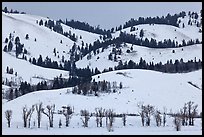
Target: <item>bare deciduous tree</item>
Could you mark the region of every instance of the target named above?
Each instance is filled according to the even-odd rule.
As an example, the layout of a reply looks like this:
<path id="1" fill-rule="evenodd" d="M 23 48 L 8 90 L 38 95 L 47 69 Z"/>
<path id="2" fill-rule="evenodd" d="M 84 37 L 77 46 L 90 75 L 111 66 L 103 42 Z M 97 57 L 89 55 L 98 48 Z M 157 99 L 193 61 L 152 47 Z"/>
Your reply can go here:
<path id="1" fill-rule="evenodd" d="M 115 114 L 112 109 L 106 110 L 107 111 L 106 115 L 107 113 L 108 120 L 107 124 L 107 128 L 109 132 L 113 131 L 113 126 L 114 118 Z"/>
<path id="2" fill-rule="evenodd" d="M 180 114 L 176 114 L 174 118 L 174 122 L 176 130 L 176 131 L 180 131 L 181 129 L 181 119 Z"/>
<path id="3" fill-rule="evenodd" d="M 23 109 L 23 117 L 24 127 L 27 127 L 27 124 L 28 120 L 30 114 L 31 116 L 32 109 L 28 109 L 27 106 L 24 106 Z"/>
<path id="4" fill-rule="evenodd" d="M 6 110 L 5 112 L 5 116 L 7 120 L 8 126 L 10 128 L 11 121 L 12 115 L 12 110 Z"/>
<path id="5" fill-rule="evenodd" d="M 181 121 L 182 125 L 182 126 L 186 126 L 187 124 L 188 119 L 187 112 L 187 103 L 185 103 L 183 108 L 181 109 L 180 110 L 181 119 L 182 123 Z"/>
<path id="6" fill-rule="evenodd" d="M 164 113 L 163 111 L 163 125 L 164 127 L 166 123 L 166 119 L 167 109 L 165 106 L 163 109 Z"/>
<path id="7" fill-rule="evenodd" d="M 127 115 L 125 113 L 123 114 L 122 115 L 123 126 L 126 126 L 126 123 L 127 119 L 126 121 Z"/>
<path id="8" fill-rule="evenodd" d="M 161 126 L 161 118 L 160 114 L 162 114 L 157 110 L 156 109 L 154 116 L 155 116 L 156 124 L 157 126 Z"/>
<path id="9" fill-rule="evenodd" d="M 61 128 L 62 124 L 61 119 L 59 121 L 59 128 Z"/>
<path id="10" fill-rule="evenodd" d="M 71 117 L 73 113 L 73 111 L 71 107 L 72 106 L 66 105 L 68 106 L 63 107 L 63 115 L 65 116 L 66 122 L 66 127 L 68 127 L 70 122 Z"/>
<path id="11" fill-rule="evenodd" d="M 50 106 L 52 105 L 47 105 L 46 110 L 47 108 L 47 113 L 43 107 L 42 109 L 42 113 L 46 115 L 48 117 L 49 121 L 49 126 L 52 127 L 53 127 L 53 116 L 55 108 L 55 105 Z"/>
<path id="12" fill-rule="evenodd" d="M 30 124 L 32 115 L 35 109 L 35 105 L 32 105 L 31 110 L 30 108 L 31 111 L 28 117 L 28 126 L 30 129 Z"/>
<path id="13" fill-rule="evenodd" d="M 38 127 L 39 128 L 40 128 L 40 124 L 42 115 L 42 102 L 38 103 L 40 104 L 36 104 L 37 117 Z"/>
<path id="14" fill-rule="evenodd" d="M 82 117 L 81 119 L 84 127 L 88 127 L 88 122 L 90 118 L 88 110 L 81 110 L 81 116 L 85 118 L 83 119 Z"/>
<path id="15" fill-rule="evenodd" d="M 105 108 L 104 110 L 101 106 L 101 108 L 97 108 L 95 109 L 96 113 L 96 120 L 97 126 L 98 128 L 98 122 L 101 128 L 102 126 L 102 120 L 104 116 L 105 118 Z"/>

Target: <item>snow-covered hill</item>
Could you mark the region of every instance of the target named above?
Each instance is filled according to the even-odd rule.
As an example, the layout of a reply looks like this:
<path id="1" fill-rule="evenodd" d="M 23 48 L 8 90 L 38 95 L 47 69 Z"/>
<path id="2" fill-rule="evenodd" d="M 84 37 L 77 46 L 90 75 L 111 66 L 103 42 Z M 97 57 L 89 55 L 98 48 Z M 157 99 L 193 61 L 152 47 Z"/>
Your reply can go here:
<path id="1" fill-rule="evenodd" d="M 31 57 L 39 58 L 40 54 L 44 60 L 47 56 L 53 60 L 60 62 L 61 62 L 62 58 L 63 55 L 65 59 L 69 59 L 70 55 L 69 56 L 69 52 L 72 47 L 74 43 L 72 40 L 56 32 L 52 31 L 48 28 L 44 26 L 41 26 L 35 22 L 38 20 L 38 21 L 42 19 L 44 21 L 49 19 L 47 18 L 46 18 L 38 16 L 26 14 L 17 14 L 3 13 L 2 11 L 2 50 L 6 44 L 7 45 L 8 44 L 4 43 L 5 38 L 8 38 L 10 33 L 13 35 L 14 39 L 18 36 L 20 39 L 20 41 L 28 51 L 31 55 L 27 55 L 28 60 Z M 77 46 L 81 46 L 82 42 L 87 43 L 92 43 L 99 38 L 100 35 L 80 30 L 74 29 L 65 25 L 62 24 L 63 30 L 69 32 L 70 29 L 72 33 L 75 33 L 78 37 L 82 36 L 82 39 L 78 38 L 79 40 L 76 42 Z M 55 47 L 56 49 L 57 54 L 55 57 L 53 51 Z M 25 37 L 27 33 L 29 35 L 29 39 L 27 40 L 26 41 Z M 36 41 L 34 41 L 35 39 L 36 37 Z M 61 41 L 62 39 L 62 43 L 60 43 Z M 14 40 L 13 43 L 14 45 Z M 58 57 L 59 54 L 59 59 Z"/>
<path id="2" fill-rule="evenodd" d="M 131 30 L 131 27 L 126 28 L 121 30 L 121 32 L 124 32 L 130 34 L 135 34 L 136 36 L 136 37 L 140 38 L 139 34 L 140 34 L 141 29 L 143 29 L 144 33 L 143 39 L 148 38 L 150 41 L 152 37 L 154 39 L 155 39 L 158 41 L 164 41 L 165 38 L 166 40 L 170 39 L 178 42 L 178 44 L 182 43 L 182 40 L 188 41 L 192 39 L 193 40 L 200 39 L 198 40 L 202 41 L 202 33 L 199 32 L 199 29 L 202 28 L 202 24 L 201 27 L 197 27 L 195 22 L 200 22 L 201 17 L 199 13 L 199 17 L 197 19 L 193 19 L 188 16 L 188 15 L 183 18 L 178 18 L 179 21 L 180 19 L 179 27 L 171 26 L 172 25 L 154 24 L 144 24 L 133 26 L 137 30 L 133 31 L 129 31 Z M 113 33 L 113 37 L 118 37 L 120 33 L 120 31 L 115 31 L 117 32 Z M 188 25 L 189 18 L 193 22 L 192 25 Z M 183 29 L 183 23 L 185 27 Z"/>
<path id="3" fill-rule="evenodd" d="M 186 47 L 174 48 L 169 48 L 165 49 L 159 48 L 153 49 L 155 48 L 150 48 L 124 43 L 121 49 L 123 54 L 117 56 L 117 60 L 116 62 L 108 60 L 108 55 L 112 52 L 113 46 L 109 45 L 110 46 L 101 53 L 102 49 L 99 49 L 100 53 L 95 55 L 92 52 L 91 59 L 87 59 L 88 55 L 84 57 L 76 63 L 77 67 L 81 67 L 84 68 L 88 66 L 93 69 L 97 68 L 101 71 L 110 67 L 114 68 L 120 60 L 124 63 L 126 61 L 132 60 L 138 63 L 141 57 L 148 63 L 150 62 L 157 63 L 161 62 L 164 64 L 168 60 L 172 59 L 173 63 L 176 59 L 180 60 L 182 58 L 185 62 L 189 60 L 194 60 L 195 58 L 198 60 L 202 60 L 202 44 L 198 44 L 192 45 Z M 120 32 L 124 32 L 128 34 L 135 34 L 139 39 L 140 37 L 139 35 L 142 28 L 144 31 L 143 41 L 146 38 L 150 40 L 152 38 L 157 41 L 162 41 L 170 39 L 172 41 L 178 42 L 180 45 L 184 39 L 187 43 L 187 41 L 192 40 L 197 40 L 202 41 L 202 33 L 198 31 L 203 26 L 197 27 L 196 22 L 200 22 L 201 17 L 199 13 L 199 17 L 196 19 L 192 19 L 188 15 L 183 18 L 179 18 L 180 22 L 180 27 L 170 26 L 172 25 L 154 24 L 143 24 L 134 26 L 136 30 L 131 32 L 131 27 L 126 28 L 116 32 L 112 34 L 113 38 L 117 38 L 120 34 Z M 132 45 L 134 50 L 129 53 L 125 52 L 129 49 L 129 51 Z M 192 25 L 187 25 L 190 18 L 193 23 Z M 184 28 L 182 27 L 183 23 L 185 26 Z M 174 49 L 175 53 L 172 53 Z"/>
<path id="4" fill-rule="evenodd" d="M 118 91 L 117 93 L 107 94 L 104 93 L 99 95 L 99 97 L 93 96 L 76 95 L 71 93 L 72 88 L 68 88 L 56 90 L 51 90 L 47 91 L 45 90 L 27 94 L 9 102 L 3 106 L 3 109 L 13 109 L 15 111 L 20 113 L 20 108 L 26 104 L 30 106 L 41 101 L 45 104 L 56 104 L 56 109 L 59 109 L 61 106 L 69 104 L 75 107 L 75 113 L 80 113 L 81 108 L 85 108 L 92 112 L 96 107 L 113 108 L 116 112 L 121 113 L 136 113 L 137 111 L 136 107 L 138 102 L 143 102 L 146 104 L 151 104 L 157 107 L 162 110 L 164 106 L 175 111 L 182 107 L 185 102 L 192 101 L 199 105 L 198 110 L 202 112 L 202 90 L 194 87 L 187 82 L 190 81 L 202 89 L 202 70 L 197 71 L 184 74 L 169 74 L 158 72 L 146 70 L 139 70 L 131 69 L 129 70 L 122 70 L 109 72 L 102 74 L 97 75 L 92 78 L 98 81 L 104 80 L 112 82 L 116 81 L 118 86 L 121 81 L 124 88 Z M 18 101 L 18 106 L 13 107 Z"/>
<path id="5" fill-rule="evenodd" d="M 170 48 L 166 49 L 158 48 L 153 49 L 136 45 L 133 45 L 133 49 L 134 50 L 129 53 L 125 52 L 131 48 L 132 44 L 123 44 L 122 49 L 121 47 L 122 53 L 121 55 L 117 55 L 117 61 L 112 61 L 108 59 L 109 54 L 112 52 L 113 47 L 111 46 L 98 54 L 95 55 L 92 53 L 91 59 L 87 59 L 88 55 L 83 58 L 83 59 L 76 62 L 77 67 L 81 67 L 84 68 L 88 66 L 91 68 L 95 69 L 96 67 L 101 71 L 110 67 L 114 68 L 114 66 L 117 66 L 120 59 L 123 63 L 126 61 L 132 60 L 137 63 L 139 63 L 141 56 L 147 63 L 151 62 L 156 63 L 162 62 L 164 65 L 168 60 L 172 59 L 173 63 L 176 59 L 180 60 L 182 58 L 185 63 L 189 60 L 193 60 L 196 58 L 197 62 L 199 59 L 202 60 L 202 44 L 198 44 L 184 47 L 176 48 Z M 174 49 L 175 53 L 172 53 Z"/>
<path id="6" fill-rule="evenodd" d="M 7 109 L 11 109 L 13 112 L 13 126 L 18 126 L 20 130 L 23 126 L 22 119 L 22 107 L 26 106 L 31 107 L 31 105 L 43 102 L 43 106 L 55 104 L 55 111 L 61 110 L 61 106 L 70 105 L 74 107 L 74 116 L 72 121 L 71 119 L 71 127 L 77 127 L 81 130 L 81 124 L 77 125 L 77 123 L 81 123 L 79 114 L 81 109 L 86 109 L 90 112 L 95 112 L 95 108 L 102 107 L 106 109 L 113 109 L 117 113 L 134 113 L 138 114 L 139 109 L 137 106 L 139 103 L 150 104 L 154 106 L 162 112 L 163 112 L 163 107 L 166 107 L 168 112 L 176 112 L 183 107 L 184 103 L 190 101 L 194 101 L 198 106 L 198 112 L 200 113 L 202 110 L 202 90 L 194 87 L 187 82 L 190 81 L 200 87 L 202 83 L 202 72 L 201 70 L 184 74 L 168 74 L 146 70 L 120 70 L 97 75 L 93 77 L 96 81 L 102 80 L 115 81 L 119 84 L 119 82 L 123 82 L 123 88 L 118 90 L 118 92 L 109 94 L 107 93 L 100 94 L 99 97 L 93 96 L 76 95 L 71 93 L 71 88 L 67 88 L 63 89 L 47 91 L 47 90 L 30 93 L 8 102 L 4 103 L 2 110 L 2 116 L 4 118 L 4 113 Z M 57 127 L 59 118 L 64 120 L 62 115 L 56 114 L 54 115 L 55 127 Z M 124 127 L 119 126 L 123 123 L 115 125 L 116 130 L 120 129 L 124 131 L 123 134 L 131 134 L 124 130 Z M 46 128 L 46 123 L 47 119 L 45 115 L 43 115 L 42 120 L 42 128 Z M 90 128 L 96 129 L 95 124 L 95 119 L 91 118 Z M 168 119 L 168 123 L 169 123 L 167 127 L 173 130 L 172 123 L 171 125 L 172 120 Z M 103 128 L 95 134 L 102 132 L 101 134 L 109 134 Z M 131 135 L 132 134 L 144 134 L 144 133 L 132 131 Z M 36 119 L 35 112 L 34 112 L 32 120 L 33 121 Z M 138 121 L 136 125 L 140 126 L 140 119 L 138 116 Z M 132 119 L 127 122 L 133 124 L 135 120 Z M 3 126 L 7 121 L 3 118 Z M 121 120 L 117 117 L 117 123 Z M 152 133 L 152 130 L 149 130 L 148 133 Z M 86 134 L 86 130 L 81 133 Z M 4 132 L 9 131 L 5 126 L 6 130 Z M 72 134 L 78 134 L 73 131 Z M 163 132 L 167 131 L 167 129 L 164 129 Z M 117 131 L 116 134 L 121 132 Z M 38 132 L 34 132 L 35 135 Z M 90 132 L 95 133 L 91 130 Z"/>
<path id="7" fill-rule="evenodd" d="M 63 65 L 62 60 L 63 55 L 65 60 L 69 60 L 70 56 L 69 52 L 74 43 L 72 40 L 56 32 L 52 31 L 46 27 L 38 24 L 35 22 L 41 20 L 45 21 L 49 19 L 47 18 L 34 15 L 24 14 L 16 14 L 6 13 L 2 12 L 2 56 L 3 60 L 2 64 L 2 72 L 3 78 L 7 78 L 10 80 L 12 76 L 6 74 L 6 70 L 7 66 L 14 69 L 14 73 L 15 72 L 19 73 L 17 78 L 21 77 L 22 81 L 26 81 L 30 83 L 35 84 L 43 79 L 36 79 L 36 80 L 32 77 L 41 77 L 47 79 L 51 79 L 62 74 L 63 77 L 68 77 L 68 72 L 64 71 L 49 69 L 44 68 L 33 65 L 28 62 L 29 58 L 34 58 L 38 59 L 41 54 L 44 61 L 47 56 L 53 61 L 57 61 Z M 15 44 L 12 50 L 9 54 L 4 52 L 3 51 L 4 46 L 9 44 L 4 42 L 7 37 L 8 39 L 11 32 L 13 39 L 12 43 L 14 44 L 14 41 L 17 36 L 20 38 L 20 43 L 24 44 L 24 48 L 27 49 L 28 53 L 26 56 L 27 57 L 27 61 L 15 58 Z M 63 24 L 62 23 L 63 30 L 69 32 L 69 30 L 77 35 L 82 37 L 82 39 L 78 38 L 79 40 L 76 42 L 77 46 L 81 46 L 82 42 L 87 43 L 92 43 L 99 38 L 100 35 L 80 30 L 74 29 Z M 57 53 L 55 57 L 53 51 L 55 47 Z M 29 34 L 29 39 L 25 39 L 26 34 Z M 62 40 L 62 43 L 59 42 Z M 59 59 L 58 57 L 59 54 Z"/>

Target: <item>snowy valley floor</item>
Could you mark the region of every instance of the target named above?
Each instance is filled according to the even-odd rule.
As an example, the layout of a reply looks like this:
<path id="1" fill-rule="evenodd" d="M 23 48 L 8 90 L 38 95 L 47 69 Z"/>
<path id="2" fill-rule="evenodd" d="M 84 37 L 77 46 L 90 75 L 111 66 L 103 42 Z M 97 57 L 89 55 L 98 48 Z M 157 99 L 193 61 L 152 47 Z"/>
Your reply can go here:
<path id="1" fill-rule="evenodd" d="M 31 128 L 23 128 L 23 123 L 15 123 L 11 125 L 11 129 L 7 127 L 6 123 L 3 123 L 2 132 L 3 135 L 202 135 L 201 120 L 202 119 L 196 119 L 195 124 L 195 126 L 181 126 L 181 131 L 176 131 L 173 124 L 173 119 L 168 116 L 167 117 L 167 124 L 165 127 L 161 126 L 160 127 L 156 127 L 154 118 L 151 122 L 152 123 L 150 127 L 142 127 L 140 117 L 132 116 L 128 116 L 127 119 L 127 125 L 124 127 L 122 123 L 122 118 L 116 118 L 114 124 L 112 133 L 108 131 L 105 125 L 105 117 L 103 120 L 103 127 L 96 127 L 95 117 L 91 117 L 89 122 L 89 126 L 88 128 L 84 128 L 81 121 L 80 116 L 73 116 L 69 127 L 65 127 L 64 123 L 61 128 L 58 127 L 58 123 L 55 122 L 54 127 L 55 128 L 49 128 L 45 125 L 48 123 L 42 123 L 42 127 L 39 129 L 35 126 L 36 127 L 31 126 Z M 18 129 L 17 127 L 18 124 Z"/>

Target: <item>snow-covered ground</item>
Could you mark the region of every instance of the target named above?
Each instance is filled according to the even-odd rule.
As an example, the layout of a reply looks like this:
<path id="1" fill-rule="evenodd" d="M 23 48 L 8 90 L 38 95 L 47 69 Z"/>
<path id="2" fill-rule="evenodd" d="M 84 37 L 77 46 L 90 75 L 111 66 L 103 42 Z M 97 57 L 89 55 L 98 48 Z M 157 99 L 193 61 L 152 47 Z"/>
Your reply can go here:
<path id="1" fill-rule="evenodd" d="M 162 126 L 158 127 L 155 126 L 155 120 L 156 119 L 152 118 L 152 125 L 149 127 L 142 127 L 141 124 L 141 119 L 140 117 L 132 116 L 127 116 L 127 121 L 126 126 L 123 126 L 122 122 L 122 118 L 115 118 L 115 120 L 113 126 L 113 132 L 108 132 L 108 131 L 105 125 L 105 118 L 103 118 L 103 127 L 96 127 L 95 117 L 91 117 L 89 121 L 89 127 L 87 128 L 82 127 L 82 123 L 80 117 L 81 116 L 72 116 L 71 120 L 70 125 L 69 127 L 65 127 L 65 124 L 63 123 L 61 128 L 58 127 L 58 121 L 61 117 L 62 121 L 64 116 L 53 116 L 57 119 L 54 124 L 54 128 L 50 128 L 46 126 L 46 122 L 43 123 L 41 128 L 36 128 L 38 127 L 30 126 L 33 128 L 24 128 L 23 129 L 22 124 L 19 123 L 11 124 L 11 128 L 6 127 L 6 126 L 3 122 L 2 129 L 3 127 L 2 134 L 5 135 L 202 135 L 201 120 L 199 119 L 195 119 L 195 126 L 183 126 L 181 127 L 181 131 L 176 131 L 174 126 L 172 122 L 173 122 L 173 118 L 167 116 L 167 122 L 165 127 Z"/>
<path id="2" fill-rule="evenodd" d="M 80 110 L 86 109 L 90 112 L 95 112 L 95 108 L 101 107 L 107 109 L 113 109 L 117 113 L 131 113 L 138 114 L 139 110 L 140 109 L 136 106 L 141 103 L 150 104 L 154 106 L 162 112 L 163 112 L 163 107 L 166 107 L 168 112 L 176 112 L 183 107 L 184 103 L 190 101 L 194 101 L 198 106 L 198 113 L 202 112 L 202 90 L 196 88 L 188 83 L 189 80 L 196 85 L 201 88 L 202 80 L 202 70 L 197 71 L 184 74 L 168 74 L 146 70 L 118 70 L 120 71 L 115 71 L 97 75 L 93 77 L 96 81 L 100 80 L 115 81 L 119 84 L 119 82 L 123 82 L 123 89 L 118 89 L 118 93 L 112 93 L 108 94 L 104 93 L 99 95 L 99 97 L 93 96 L 76 95 L 71 93 L 71 88 L 66 88 L 57 90 L 41 91 L 30 93 L 15 99 L 6 103 L 2 107 L 3 133 L 8 134 L 13 128 L 16 133 L 35 134 L 40 134 L 43 129 L 26 129 L 25 132 L 22 129 L 23 124 L 22 117 L 22 107 L 26 105 L 29 107 L 40 102 L 43 102 L 43 108 L 47 105 L 55 104 L 55 110 L 61 110 L 61 106 L 69 105 L 74 107 L 74 113 L 76 120 L 72 120 L 71 124 L 78 125 L 71 128 L 74 128 L 73 132 L 67 132 L 70 130 L 59 132 L 60 129 L 54 130 L 54 129 L 58 128 L 58 123 L 60 118 L 64 116 L 55 114 L 55 128 L 50 130 L 49 134 L 79 134 L 79 132 L 75 132 L 76 128 L 80 129 L 80 134 L 109 134 L 106 128 L 99 129 L 97 128 L 90 128 L 95 126 L 96 124 L 94 120 L 90 123 L 90 127 L 88 129 L 84 129 L 81 125 L 80 115 Z M 121 124 L 115 124 L 113 134 L 143 134 L 149 129 L 150 134 L 167 134 L 165 133 L 174 134 L 178 134 L 174 131 L 172 123 L 167 127 L 159 127 L 157 129 L 153 123 L 151 128 L 148 127 L 147 129 L 141 127 L 141 130 L 133 130 L 135 128 L 133 125 L 141 126 L 141 123 L 134 120 L 138 118 L 134 118 L 130 121 L 130 129 L 123 128 Z M 4 113 L 7 109 L 11 109 L 13 112 L 13 125 L 11 129 L 6 128 L 6 121 Z M 192 130 L 191 134 L 201 134 L 200 121 L 197 126 L 192 128 L 182 127 L 188 131 L 184 132 L 180 132 L 180 134 L 188 134 Z M 42 127 L 46 128 L 47 121 L 47 117 L 43 114 L 42 121 Z M 33 113 L 32 124 L 36 119 L 36 112 Z M 168 121 L 171 123 L 173 121 L 169 119 Z M 41 134 L 45 134 L 48 132 L 46 131 Z M 16 129 L 17 125 L 20 128 Z M 121 121 L 121 119 L 117 121 Z"/>

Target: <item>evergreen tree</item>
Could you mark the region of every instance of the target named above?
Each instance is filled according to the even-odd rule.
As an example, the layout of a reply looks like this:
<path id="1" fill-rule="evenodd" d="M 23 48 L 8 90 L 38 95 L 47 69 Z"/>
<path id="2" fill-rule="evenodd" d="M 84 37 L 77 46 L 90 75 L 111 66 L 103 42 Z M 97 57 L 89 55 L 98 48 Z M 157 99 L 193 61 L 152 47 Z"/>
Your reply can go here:
<path id="1" fill-rule="evenodd" d="M 42 66 L 43 60 L 42 61 L 42 56 L 40 54 L 37 62 L 38 67 L 39 66 Z"/>
<path id="2" fill-rule="evenodd" d="M 14 96 L 13 98 L 13 89 L 11 87 L 9 94 L 9 100 L 13 100 Z"/>
<path id="3" fill-rule="evenodd" d="M 5 43 L 8 43 L 8 38 L 5 38 Z"/>
<path id="4" fill-rule="evenodd" d="M 110 53 L 108 57 L 108 59 L 112 61 L 112 53 Z"/>
<path id="5" fill-rule="evenodd" d="M 36 65 L 36 60 L 33 56 L 32 64 Z"/>
<path id="6" fill-rule="evenodd" d="M 6 52 L 8 51 L 7 46 L 8 45 L 5 45 L 3 51 Z"/>
<path id="7" fill-rule="evenodd" d="M 15 39 L 15 44 L 18 45 L 20 44 L 20 38 L 17 36 Z"/>
<path id="8" fill-rule="evenodd" d="M 6 72 L 9 73 L 9 67 L 7 65 Z"/>
<path id="9" fill-rule="evenodd" d="M 43 25 L 43 20 L 41 19 L 39 23 L 40 26 Z"/>
<path id="10" fill-rule="evenodd" d="M 22 53 L 24 45 L 25 44 L 20 44 L 16 45 L 16 57 L 18 57 L 18 55 Z"/>
<path id="11" fill-rule="evenodd" d="M 6 13 L 8 13 L 8 10 L 6 6 L 3 11 Z"/>
<path id="12" fill-rule="evenodd" d="M 19 95 L 18 96 L 18 91 L 16 87 L 15 92 L 15 97 L 16 99 Z"/>
<path id="13" fill-rule="evenodd" d="M 57 76 L 54 80 L 53 86 L 52 89 L 58 89 L 60 87 L 59 82 L 59 80 Z"/>
<path id="14" fill-rule="evenodd" d="M 29 39 L 29 35 L 27 33 L 25 38 L 28 39 Z"/>
<path id="15" fill-rule="evenodd" d="M 142 29 L 141 28 L 139 36 L 142 38 L 144 35 L 144 30 Z"/>
<path id="16" fill-rule="evenodd" d="M 11 51 L 13 47 L 13 44 L 10 40 L 8 46 L 8 51 Z"/>

